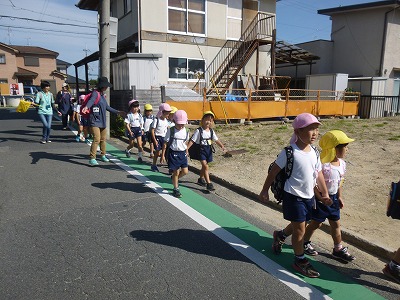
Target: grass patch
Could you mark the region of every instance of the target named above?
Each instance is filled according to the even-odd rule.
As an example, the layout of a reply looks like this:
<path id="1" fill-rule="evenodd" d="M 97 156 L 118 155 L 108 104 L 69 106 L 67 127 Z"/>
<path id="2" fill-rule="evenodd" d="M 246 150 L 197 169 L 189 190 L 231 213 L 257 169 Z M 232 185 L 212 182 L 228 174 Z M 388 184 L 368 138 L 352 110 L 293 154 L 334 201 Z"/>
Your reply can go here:
<path id="1" fill-rule="evenodd" d="M 380 127 L 380 128 L 385 126 L 385 124 L 383 123 L 382 123 L 375 124 L 375 127 Z"/>
<path id="2" fill-rule="evenodd" d="M 398 136 L 393 136 L 388 138 L 388 140 L 395 141 L 400 140 L 400 135 L 396 135 Z"/>

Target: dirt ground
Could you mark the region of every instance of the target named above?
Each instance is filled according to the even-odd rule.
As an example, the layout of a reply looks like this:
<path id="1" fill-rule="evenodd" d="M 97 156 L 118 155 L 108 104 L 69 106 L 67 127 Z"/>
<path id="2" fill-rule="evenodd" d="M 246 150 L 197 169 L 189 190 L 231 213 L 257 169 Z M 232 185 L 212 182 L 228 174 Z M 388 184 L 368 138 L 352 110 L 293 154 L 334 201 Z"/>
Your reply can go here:
<path id="1" fill-rule="evenodd" d="M 400 116 L 390 118 L 364 120 L 358 119 L 321 119 L 323 124 L 320 128 L 320 136 L 331 129 L 341 129 L 350 137 L 356 140 L 349 145 L 349 150 L 345 159 L 347 163 L 347 171 L 343 188 L 344 207 L 341 213 L 341 226 L 352 233 L 392 251 L 400 247 L 399 239 L 400 233 L 400 222 L 386 217 L 386 208 L 390 184 L 391 182 L 400 180 Z M 219 138 L 228 150 L 247 149 L 246 153 L 235 155 L 229 158 L 223 157 L 221 149 L 217 146 L 214 161 L 210 165 L 211 173 L 237 185 L 259 194 L 266 177 L 268 167 L 282 148 L 287 145 L 293 130 L 290 121 L 287 125 L 277 121 L 275 122 L 256 122 L 251 125 L 241 125 L 237 124 L 225 125 L 216 125 L 215 130 Z M 189 163 L 197 166 L 197 161 Z M 270 199 L 275 200 L 271 194 Z"/>

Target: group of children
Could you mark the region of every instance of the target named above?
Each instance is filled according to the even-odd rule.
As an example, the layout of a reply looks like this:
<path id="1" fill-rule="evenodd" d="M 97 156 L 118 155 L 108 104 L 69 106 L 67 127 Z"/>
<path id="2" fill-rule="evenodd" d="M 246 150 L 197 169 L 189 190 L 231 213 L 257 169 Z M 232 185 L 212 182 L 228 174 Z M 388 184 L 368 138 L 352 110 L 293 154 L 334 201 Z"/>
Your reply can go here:
<path id="1" fill-rule="evenodd" d="M 323 151 L 319 153 L 317 149 L 311 145 L 317 140 L 319 132 L 318 128 L 321 124 L 314 115 L 306 113 L 302 113 L 296 117 L 293 123 L 294 133 L 290 142 L 293 152 L 294 161 L 291 176 L 285 180 L 284 193 L 282 206 L 284 219 L 291 221 L 283 230 L 273 232 L 273 240 L 272 249 L 275 254 L 281 253 L 283 244 L 288 236 L 292 235 L 292 246 L 295 254 L 293 267 L 303 275 L 314 278 L 320 276 L 319 272 L 310 264 L 305 255 L 313 256 L 318 255 L 310 241 L 313 234 L 327 218 L 329 222 L 334 246 L 332 256 L 348 263 L 355 259 L 342 244 L 340 225 L 340 210 L 344 205 L 342 194 L 342 185 L 346 168 L 346 164 L 344 160 L 348 144 L 355 141 L 339 130 L 331 130 L 324 134 L 318 143 Z M 266 179 L 259 199 L 264 202 L 269 200 L 268 191 L 276 176 L 281 169 L 285 168 L 287 161 L 287 156 L 284 149 L 278 156 L 271 170 Z"/>
<path id="2" fill-rule="evenodd" d="M 150 152 L 150 156 L 152 159 L 151 170 L 155 172 L 159 172 L 157 165 L 158 159 L 161 165 L 167 163 L 173 186 L 173 195 L 176 197 L 182 197 L 179 187 L 179 179 L 188 173 L 188 160 L 190 148 L 196 149 L 192 158 L 200 161 L 201 166 L 200 176 L 197 183 L 205 187 L 209 191 L 216 190 L 210 180 L 208 165 L 213 159 L 212 143 L 214 142 L 225 151 L 225 147 L 219 140 L 212 128 L 215 115 L 210 111 L 206 111 L 203 116 L 201 122 L 200 127 L 196 129 L 191 137 L 188 128 L 184 126 L 188 123 L 188 118 L 187 114 L 184 110 L 180 110 L 166 103 L 162 103 L 159 107 L 157 115 L 153 116 L 152 111 L 152 107 L 149 103 L 144 105 L 144 116 L 140 113 L 139 102 L 133 99 L 129 103 L 129 112 L 125 118 L 126 134 L 129 138 L 129 144 L 125 151 L 127 158 L 131 157 L 130 151 L 134 146 L 135 140 L 138 148 L 138 161 L 143 162 L 143 145 L 149 142 Z"/>

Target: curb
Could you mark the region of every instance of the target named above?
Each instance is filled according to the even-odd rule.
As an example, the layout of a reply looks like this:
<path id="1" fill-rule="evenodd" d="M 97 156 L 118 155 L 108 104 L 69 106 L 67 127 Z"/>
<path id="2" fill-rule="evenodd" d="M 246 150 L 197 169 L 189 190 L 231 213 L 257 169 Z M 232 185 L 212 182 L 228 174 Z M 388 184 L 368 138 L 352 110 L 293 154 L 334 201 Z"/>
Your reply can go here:
<path id="1" fill-rule="evenodd" d="M 347 229 L 341 228 L 342 240 L 367 252 L 370 254 L 380 258 L 384 260 L 392 260 L 395 250 L 389 250 L 382 246 L 371 242 L 361 237 L 354 232 Z M 246 189 L 231 182 L 223 178 L 218 177 L 210 173 L 209 175 L 211 180 L 251 200 L 266 206 L 277 211 L 282 211 L 281 205 L 275 202 L 271 201 L 265 203 L 258 200 L 258 194 Z M 330 227 L 328 224 L 322 223 L 321 230 L 330 235 Z M 200 169 L 194 166 L 189 165 L 188 168 L 192 173 L 200 174 Z M 115 137 L 119 140 L 127 143 L 130 141 L 125 137 Z M 150 148 L 143 147 L 148 153 Z"/>

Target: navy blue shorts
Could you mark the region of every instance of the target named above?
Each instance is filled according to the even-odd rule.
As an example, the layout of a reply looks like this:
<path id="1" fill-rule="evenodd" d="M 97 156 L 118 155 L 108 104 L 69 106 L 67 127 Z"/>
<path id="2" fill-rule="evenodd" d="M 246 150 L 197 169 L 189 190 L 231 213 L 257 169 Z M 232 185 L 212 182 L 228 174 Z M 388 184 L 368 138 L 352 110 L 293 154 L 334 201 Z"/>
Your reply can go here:
<path id="1" fill-rule="evenodd" d="M 174 171 L 179 169 L 182 168 L 187 168 L 188 166 L 188 161 L 186 153 L 186 151 L 174 151 L 170 149 L 169 148 L 168 155 L 168 167 L 169 169 Z"/>
<path id="2" fill-rule="evenodd" d="M 207 162 L 208 163 L 213 161 L 213 155 L 211 146 L 207 145 L 203 145 L 201 146 L 200 155 L 200 160 L 206 160 Z"/>
<path id="3" fill-rule="evenodd" d="M 160 136 L 155 136 L 156 139 L 158 144 L 156 148 L 156 145 L 154 145 L 154 151 L 157 151 L 162 150 L 164 143 L 164 137 Z"/>
<path id="4" fill-rule="evenodd" d="M 316 209 L 312 209 L 312 219 L 318 222 L 323 222 L 327 219 L 334 221 L 336 221 L 340 220 L 340 208 L 337 194 L 333 195 L 330 195 L 331 200 L 332 198 L 333 203 L 329 206 L 327 206 L 322 203 L 318 201 L 317 202 Z"/>
<path id="5" fill-rule="evenodd" d="M 131 129 L 132 135 L 129 134 L 129 132 L 127 132 L 127 137 L 132 140 L 133 139 L 135 139 L 142 136 L 142 131 L 140 127 L 131 127 Z"/>
<path id="6" fill-rule="evenodd" d="M 152 139 L 150 132 L 144 132 L 144 134 L 142 136 L 142 141 L 143 145 L 145 145 L 147 141 L 148 142 L 151 143 Z"/>
<path id="7" fill-rule="evenodd" d="M 81 117 L 81 125 L 85 127 L 90 127 L 90 120 L 89 118 L 85 118 Z"/>
<path id="8" fill-rule="evenodd" d="M 309 221 L 312 215 L 313 205 L 315 201 L 315 198 L 307 199 L 302 198 L 286 192 L 284 192 L 283 200 L 282 205 L 284 219 L 295 222 L 300 222 Z"/>

